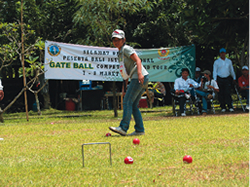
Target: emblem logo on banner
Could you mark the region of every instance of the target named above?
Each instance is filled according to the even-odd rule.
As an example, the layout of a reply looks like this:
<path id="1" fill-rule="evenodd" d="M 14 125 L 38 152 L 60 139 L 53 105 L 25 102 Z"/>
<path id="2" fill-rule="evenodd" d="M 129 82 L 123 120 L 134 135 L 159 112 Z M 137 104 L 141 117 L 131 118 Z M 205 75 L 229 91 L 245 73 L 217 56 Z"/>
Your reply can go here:
<path id="1" fill-rule="evenodd" d="M 58 56 L 59 55 L 61 51 L 61 47 L 60 47 L 56 44 L 53 44 L 49 45 L 47 49 L 48 49 L 48 53 L 52 56 Z"/>
<path id="2" fill-rule="evenodd" d="M 163 51 L 161 48 L 160 50 L 159 48 L 158 53 L 161 57 L 165 57 L 168 56 L 169 52 L 170 52 L 169 49 L 165 49 L 167 50 L 163 49 Z"/>

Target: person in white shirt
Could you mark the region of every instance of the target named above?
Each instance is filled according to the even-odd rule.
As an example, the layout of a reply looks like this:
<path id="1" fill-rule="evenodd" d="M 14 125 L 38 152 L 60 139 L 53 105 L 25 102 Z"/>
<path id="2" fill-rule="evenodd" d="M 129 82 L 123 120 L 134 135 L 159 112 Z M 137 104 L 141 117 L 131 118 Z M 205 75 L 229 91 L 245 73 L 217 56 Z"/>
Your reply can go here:
<path id="1" fill-rule="evenodd" d="M 189 70 L 187 68 L 183 68 L 182 70 L 181 77 L 176 79 L 174 85 L 175 94 L 178 95 L 184 94 L 183 95 L 183 97 L 178 97 L 179 101 L 180 110 L 181 114 L 181 116 L 186 116 L 185 111 L 185 106 L 186 98 L 187 100 L 190 96 L 190 95 L 187 97 L 184 96 L 185 93 L 190 93 L 193 88 L 198 88 L 199 84 L 192 79 L 188 78 L 189 74 Z"/>
<path id="2" fill-rule="evenodd" d="M 219 88 L 216 81 L 210 78 L 211 74 L 211 73 L 208 69 L 201 73 L 204 74 L 204 77 L 201 78 L 201 81 L 199 85 L 199 90 L 196 90 L 196 92 L 198 96 L 202 96 L 202 105 L 203 103 L 202 110 L 202 115 L 206 115 L 207 113 L 207 99 L 211 99 L 215 97 L 215 92 L 213 91 L 219 92 Z"/>
<path id="3" fill-rule="evenodd" d="M 236 82 L 236 76 L 233 68 L 232 61 L 225 56 L 226 54 L 226 49 L 222 48 L 221 48 L 219 52 L 220 52 L 220 58 L 215 61 L 213 67 L 213 77 L 216 82 L 217 80 L 218 85 L 220 89 L 220 92 L 218 93 L 218 97 L 220 104 L 221 110 L 222 108 L 221 112 L 225 112 L 226 110 L 226 104 L 230 112 L 233 112 L 234 110 L 233 108 L 231 94 L 230 95 L 231 89 L 231 82 L 232 84 L 231 77 L 232 77 L 234 82 Z"/>

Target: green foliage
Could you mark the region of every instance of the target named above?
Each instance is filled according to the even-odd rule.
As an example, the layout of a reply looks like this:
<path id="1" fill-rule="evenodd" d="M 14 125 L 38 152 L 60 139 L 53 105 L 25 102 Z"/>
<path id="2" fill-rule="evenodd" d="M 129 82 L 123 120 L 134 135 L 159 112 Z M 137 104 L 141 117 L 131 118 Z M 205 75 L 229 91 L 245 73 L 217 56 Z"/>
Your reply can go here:
<path id="1" fill-rule="evenodd" d="M 5 42 L 0 43 L 0 53 L 1 67 L 4 66 L 7 61 L 11 61 L 15 60 L 19 57 L 20 62 L 21 60 L 21 37 L 20 35 L 21 25 L 16 23 L 0 23 L 0 38 L 7 43 L 3 43 Z M 29 65 L 25 68 L 26 72 L 26 76 L 31 78 L 38 74 L 44 67 L 42 62 L 37 62 L 38 59 L 43 60 L 39 56 L 35 56 L 40 53 L 44 50 L 44 48 L 45 44 L 39 36 L 36 40 L 35 32 L 36 31 L 32 30 L 30 25 L 28 25 L 24 24 L 23 29 L 24 27 L 23 37 L 25 42 L 24 45 L 24 54 L 25 60 L 28 64 Z M 19 75 L 23 77 L 22 69 L 21 67 L 19 70 Z M 36 41 L 35 45 L 33 42 Z"/>
<path id="2" fill-rule="evenodd" d="M 28 59 L 24 60 L 30 65 L 27 67 L 25 67 L 26 77 L 32 78 L 37 75 L 40 71 L 44 69 L 44 67 L 43 63 L 42 63 L 36 60 L 39 60 L 39 56 L 34 57 L 30 56 L 29 55 Z M 19 77 L 22 77 L 23 75 L 22 71 L 24 70 L 21 68 L 19 68 Z"/>
<path id="3" fill-rule="evenodd" d="M 243 54 L 247 51 L 246 46 L 244 48 L 244 41 L 248 39 L 245 37 L 249 35 L 248 24 L 249 26 L 249 1 L 242 0 L 236 1 L 231 1 L 201 0 L 197 1 L 187 0 L 187 5 L 182 15 L 186 20 L 185 24 L 189 29 L 190 34 L 192 35 L 192 39 L 195 44 L 198 45 L 198 49 L 201 54 L 198 60 L 199 61 L 203 62 L 203 64 L 207 64 L 211 67 L 213 62 L 213 58 L 218 55 L 218 50 L 222 47 L 226 48 L 228 53 L 237 58 L 231 59 L 236 63 L 240 63 L 239 61 L 240 55 L 244 55 L 244 62 L 241 62 L 241 64 L 247 63 L 247 55 Z M 200 47 L 204 46 L 204 50 Z"/>
<path id="4" fill-rule="evenodd" d="M 152 9 L 150 13 L 146 12 L 142 10 L 137 17 L 138 21 L 133 27 L 134 33 L 133 31 L 133 36 L 138 43 L 140 43 L 143 48 L 161 47 L 172 46 L 177 46 L 188 45 L 192 43 L 189 33 L 185 26 L 183 24 L 185 20 L 181 17 L 181 13 L 186 5 L 185 1 L 177 1 L 168 0 L 166 1 L 151 1 Z"/>
<path id="5" fill-rule="evenodd" d="M 78 7 L 78 11 L 75 13 L 73 21 L 74 21 L 76 26 L 85 27 L 88 29 L 84 38 L 78 41 L 87 45 L 110 46 L 112 46 L 111 39 L 110 37 L 112 32 L 117 28 L 125 30 L 128 25 L 131 24 L 127 18 L 127 16 L 133 16 L 139 13 L 140 10 L 150 11 L 151 9 L 150 3 L 144 0 L 136 0 L 122 1 L 116 0 L 112 1 L 106 0 L 95 0 L 91 1 L 83 0 L 79 0 Z"/>
<path id="6" fill-rule="evenodd" d="M 247 63 L 248 49 L 247 51 L 249 30 L 249 1 L 241 0 L 237 1 L 229 0 L 225 1 L 207 0 L 200 0 L 196 1 L 190 0 L 130 0 L 126 1 L 122 0 L 95 0 L 91 1 L 87 0 L 59 0 L 55 1 L 49 0 L 24 0 L 24 22 L 32 32 L 33 36 L 43 38 L 43 40 L 48 40 L 69 43 L 74 43 L 97 46 L 112 46 L 110 35 L 114 29 L 118 28 L 125 30 L 127 41 L 134 46 L 141 48 L 154 48 L 171 46 L 180 46 L 194 44 L 196 45 L 197 61 L 197 65 L 205 69 L 212 69 L 213 60 L 218 56 L 218 51 L 221 47 L 225 47 L 229 53 L 230 57 L 237 66 Z M 0 19 L 0 23 L 15 24 L 20 20 L 20 0 L 12 0 L 10 1 L 1 1 Z M 20 38 L 20 28 L 13 25 L 14 29 L 10 31 L 17 36 L 15 37 Z M 1 37 L 0 42 L 1 46 L 8 44 L 11 48 L 11 44 Z M 33 42 L 29 41 L 25 46 L 27 47 Z"/>

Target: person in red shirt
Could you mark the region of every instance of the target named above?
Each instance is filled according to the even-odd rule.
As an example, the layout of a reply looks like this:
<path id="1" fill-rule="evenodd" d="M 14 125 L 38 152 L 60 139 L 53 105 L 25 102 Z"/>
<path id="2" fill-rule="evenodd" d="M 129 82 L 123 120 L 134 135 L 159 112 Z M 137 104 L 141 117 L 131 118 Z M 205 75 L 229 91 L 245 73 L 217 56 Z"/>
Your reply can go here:
<path id="1" fill-rule="evenodd" d="M 238 83 L 240 90 L 242 96 L 247 98 L 247 102 L 246 109 L 249 110 L 249 70 L 248 66 L 243 66 L 242 69 L 242 76 L 238 78 Z"/>

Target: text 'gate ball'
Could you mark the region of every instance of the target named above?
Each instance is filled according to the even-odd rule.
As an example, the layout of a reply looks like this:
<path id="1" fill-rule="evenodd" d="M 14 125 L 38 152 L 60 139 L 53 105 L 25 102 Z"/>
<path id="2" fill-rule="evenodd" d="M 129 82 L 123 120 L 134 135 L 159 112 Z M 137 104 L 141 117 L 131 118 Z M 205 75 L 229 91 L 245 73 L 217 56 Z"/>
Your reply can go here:
<path id="1" fill-rule="evenodd" d="M 107 133 L 106 135 L 107 137 L 112 135 L 110 134 L 112 133 Z"/>
<path id="2" fill-rule="evenodd" d="M 129 156 L 125 158 L 124 161 L 125 164 L 133 164 L 133 158 Z"/>
<path id="3" fill-rule="evenodd" d="M 136 137 L 133 141 L 134 144 L 138 144 L 139 146 L 140 140 L 137 138 Z"/>
<path id="4" fill-rule="evenodd" d="M 192 163 L 192 157 L 189 155 L 185 155 L 183 158 L 183 162 L 187 164 Z"/>

